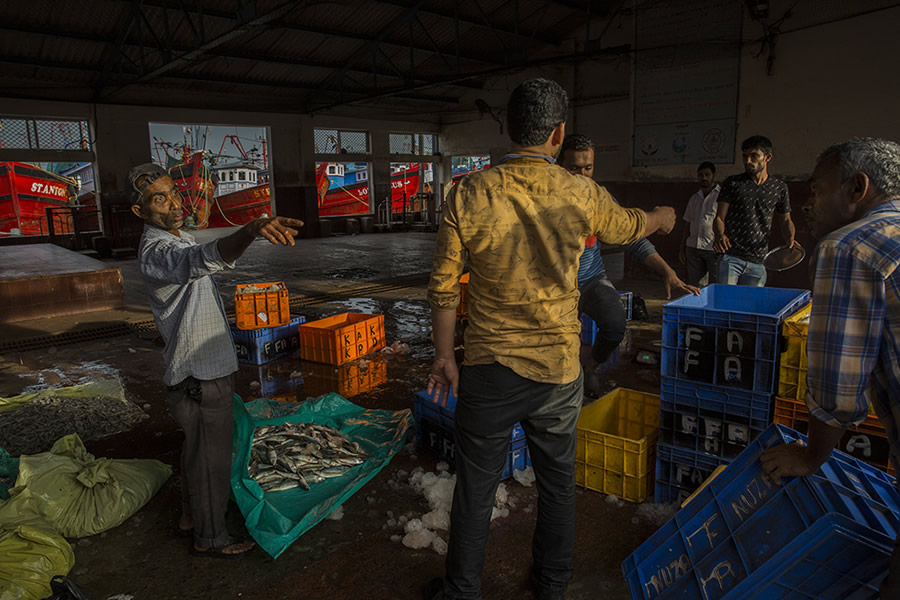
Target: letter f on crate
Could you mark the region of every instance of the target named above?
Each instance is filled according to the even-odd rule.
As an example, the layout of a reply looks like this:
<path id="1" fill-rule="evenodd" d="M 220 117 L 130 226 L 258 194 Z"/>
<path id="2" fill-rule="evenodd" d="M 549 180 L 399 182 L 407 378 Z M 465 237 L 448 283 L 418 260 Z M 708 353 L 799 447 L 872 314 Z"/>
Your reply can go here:
<path id="1" fill-rule="evenodd" d="M 702 340 L 702 329 L 693 327 L 688 327 L 684 329 L 685 341 L 685 347 L 690 348 L 692 340 L 698 342 Z"/>

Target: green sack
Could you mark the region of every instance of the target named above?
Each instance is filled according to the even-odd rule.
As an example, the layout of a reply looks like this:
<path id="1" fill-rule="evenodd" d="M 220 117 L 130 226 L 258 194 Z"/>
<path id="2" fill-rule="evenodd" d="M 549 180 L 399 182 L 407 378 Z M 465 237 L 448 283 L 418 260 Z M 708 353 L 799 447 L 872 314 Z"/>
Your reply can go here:
<path id="1" fill-rule="evenodd" d="M 136 512 L 155 494 L 171 474 L 171 468 L 165 464 L 151 459 L 97 459 L 88 452 L 78 435 L 72 434 L 59 439 L 48 452 L 20 457 L 19 472 L 15 487 L 9 489 L 10 499 L 0 503 L 0 529 L 19 521 L 23 518 L 42 517 L 58 532 L 69 539 L 96 534 L 119 525 Z"/>
<path id="2" fill-rule="evenodd" d="M 365 410 L 334 393 L 301 403 L 282 402 L 263 398 L 246 404 L 235 394 L 233 410 L 235 429 L 233 439 L 233 454 L 231 486 L 234 497 L 245 519 L 248 532 L 267 553 L 276 558 L 297 539 L 350 497 L 381 470 L 404 445 L 411 421 L 411 411 Z M 359 443 L 370 458 L 340 476 L 312 485 L 309 491 L 299 488 L 266 494 L 248 474 L 249 454 L 255 428 L 267 425 L 279 425 L 287 422 L 324 425 L 336 428 L 350 440 Z"/>
<path id="3" fill-rule="evenodd" d="M 11 457 L 7 451 L 0 447 L 0 479 L 4 479 L 10 482 L 14 482 L 17 476 L 18 470 L 18 458 Z M 0 480 L 0 500 L 5 500 L 9 498 L 8 486 L 4 481 Z"/>
<path id="4" fill-rule="evenodd" d="M 45 521 L 38 519 L 33 519 L 7 529 L 0 529 L 0 600 L 38 600 L 48 597 L 51 593 L 50 580 L 54 575 L 67 575 L 75 563 L 74 553 L 69 543 Z"/>

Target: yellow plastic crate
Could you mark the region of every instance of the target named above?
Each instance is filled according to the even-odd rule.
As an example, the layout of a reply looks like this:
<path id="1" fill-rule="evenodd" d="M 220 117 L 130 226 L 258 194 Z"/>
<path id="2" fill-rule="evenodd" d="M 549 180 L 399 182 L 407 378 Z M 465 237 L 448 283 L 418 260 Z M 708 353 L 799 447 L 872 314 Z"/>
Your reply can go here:
<path id="1" fill-rule="evenodd" d="M 785 320 L 782 326 L 782 333 L 785 338 L 786 343 L 780 359 L 778 390 L 778 396 L 805 402 L 807 390 L 807 340 L 810 314 L 812 304 L 810 303 Z M 869 414 L 875 415 L 874 408 L 870 405 L 868 410 Z"/>
<path id="2" fill-rule="evenodd" d="M 640 502 L 653 492 L 653 480 L 655 472 L 656 444 L 658 433 L 660 396 L 624 388 L 618 388 L 583 409 L 577 424 L 576 483 L 588 489 L 614 495 L 631 502 Z"/>
<path id="3" fill-rule="evenodd" d="M 807 389 L 806 379 L 807 371 L 807 352 L 806 347 L 811 304 L 807 304 L 805 307 L 786 319 L 782 325 L 782 333 L 786 339 L 785 349 L 781 355 L 779 373 L 778 395 L 787 398 L 792 398 L 804 401 Z"/>

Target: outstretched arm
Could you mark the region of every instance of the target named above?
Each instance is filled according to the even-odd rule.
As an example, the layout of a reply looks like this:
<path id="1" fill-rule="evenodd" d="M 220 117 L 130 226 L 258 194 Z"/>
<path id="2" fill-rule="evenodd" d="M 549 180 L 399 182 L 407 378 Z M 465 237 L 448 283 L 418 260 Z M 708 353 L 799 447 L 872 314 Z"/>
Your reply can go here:
<path id="1" fill-rule="evenodd" d="M 220 255 L 226 262 L 231 263 L 240 258 L 256 238 L 261 236 L 276 245 L 294 245 L 294 239 L 298 232 L 297 228 L 302 227 L 304 223 L 300 220 L 286 217 L 259 218 L 248 223 L 232 234 L 219 239 L 217 244 Z"/>

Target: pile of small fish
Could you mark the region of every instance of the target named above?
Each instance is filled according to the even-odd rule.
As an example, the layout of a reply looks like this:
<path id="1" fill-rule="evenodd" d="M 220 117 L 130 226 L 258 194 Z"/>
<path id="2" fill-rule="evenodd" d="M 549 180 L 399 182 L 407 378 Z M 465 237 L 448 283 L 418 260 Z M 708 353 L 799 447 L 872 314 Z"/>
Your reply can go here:
<path id="1" fill-rule="evenodd" d="M 265 492 L 276 492 L 300 487 L 309 491 L 310 485 L 343 475 L 350 469 L 364 462 L 369 456 L 357 443 L 349 440 L 334 427 L 306 423 L 287 423 L 277 426 L 264 426 L 256 429 L 251 447 L 248 469 L 249 473 Z"/>
<path id="2" fill-rule="evenodd" d="M 14 456 L 33 454 L 46 451 L 60 438 L 75 432 L 84 441 L 95 440 L 130 430 L 148 415 L 136 405 L 116 398 L 103 396 L 89 397 L 65 397 L 49 396 L 32 400 L 16 409 L 0 412 L 0 446 Z"/>
<path id="3" fill-rule="evenodd" d="M 253 284 L 248 285 L 248 286 L 238 289 L 238 294 L 246 294 L 266 292 L 276 292 L 281 291 L 285 288 L 281 285 L 277 284 L 273 284 L 265 288 L 261 288 Z"/>

